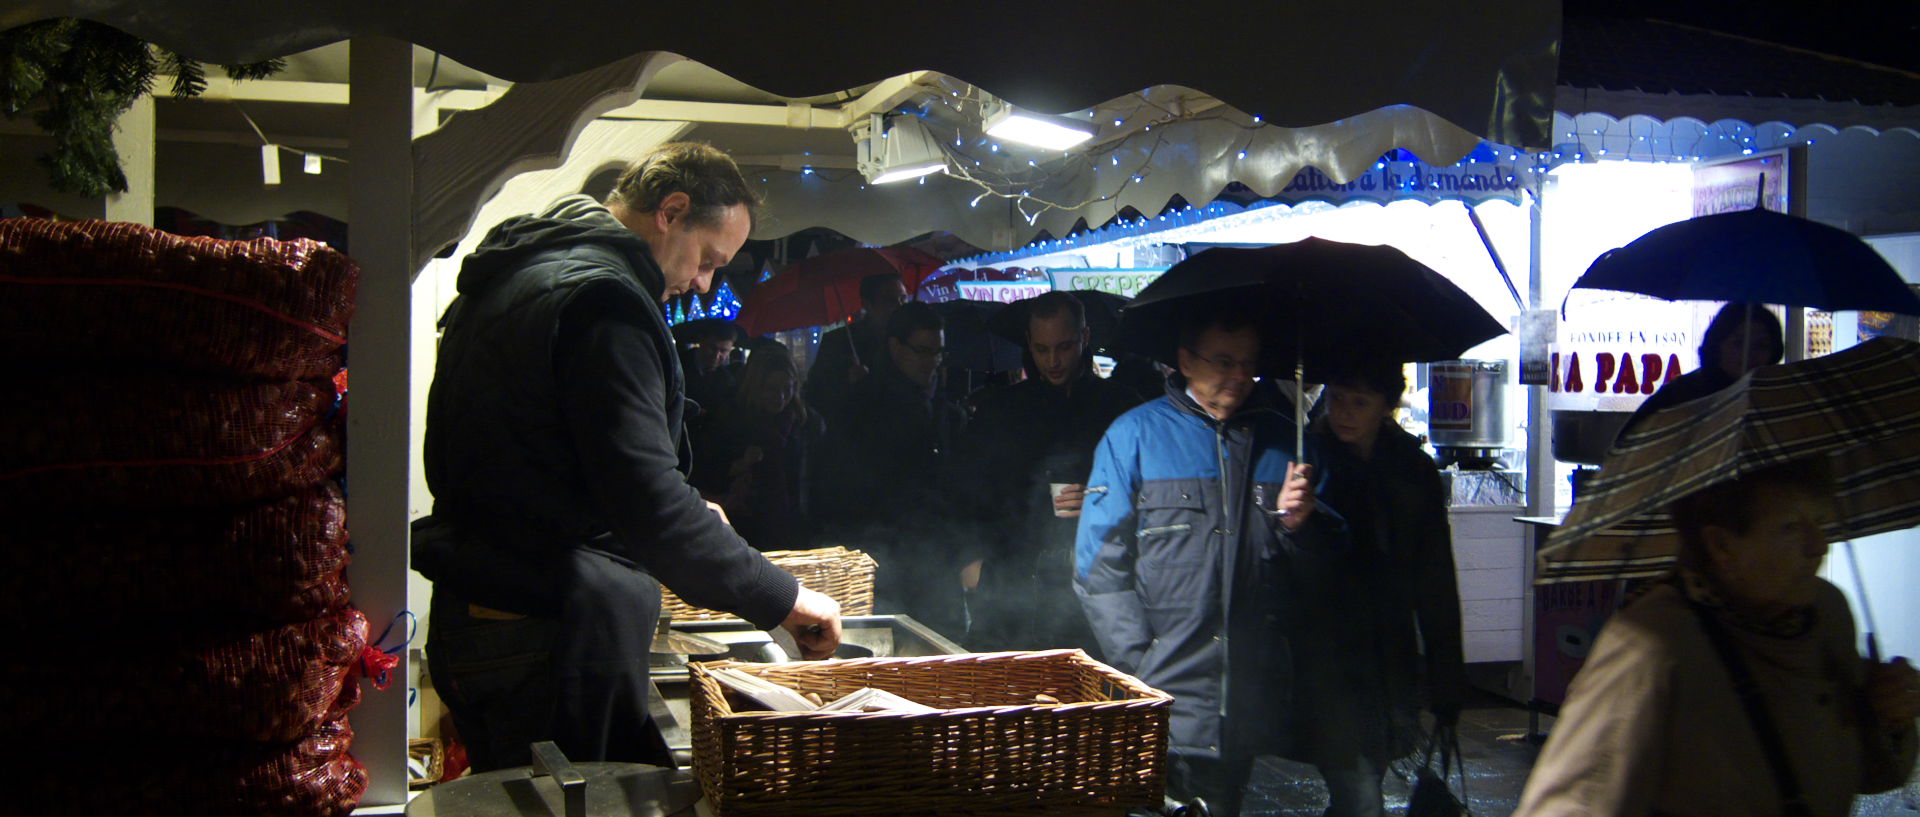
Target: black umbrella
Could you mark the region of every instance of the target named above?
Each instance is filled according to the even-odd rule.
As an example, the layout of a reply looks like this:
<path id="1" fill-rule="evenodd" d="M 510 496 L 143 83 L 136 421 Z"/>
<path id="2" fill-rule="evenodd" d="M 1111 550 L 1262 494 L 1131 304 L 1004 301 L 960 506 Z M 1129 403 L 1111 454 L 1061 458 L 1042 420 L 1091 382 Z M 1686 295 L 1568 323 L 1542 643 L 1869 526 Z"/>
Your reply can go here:
<path id="1" fill-rule="evenodd" d="M 1107 348 L 1118 341 L 1121 309 L 1131 300 L 1125 296 L 1096 290 L 1065 290 L 1082 303 L 1091 337 L 1091 349 Z M 1033 298 L 1013 302 L 993 316 L 989 326 L 994 333 L 1022 347 L 1026 345 L 1030 310 Z"/>
<path id="2" fill-rule="evenodd" d="M 999 302 L 961 299 L 929 304 L 945 323 L 946 366 L 984 372 L 999 372 L 1016 370 L 1022 366 L 1022 349 L 1019 344 L 1010 342 L 990 331 L 989 326 L 995 315 L 1004 310 L 1006 305 Z"/>
<path id="3" fill-rule="evenodd" d="M 1178 333 L 1187 316 L 1196 311 L 1250 309 L 1261 318 L 1262 376 L 1324 381 L 1351 363 L 1370 360 L 1408 362 L 1454 359 L 1475 345 L 1505 333 L 1506 329 L 1463 291 L 1436 272 L 1394 248 L 1308 238 L 1301 241 L 1255 249 L 1213 248 L 1180 262 L 1139 294 L 1122 312 L 1121 346 L 1177 366 Z M 1304 412 L 1296 389 L 1296 424 Z"/>
<path id="4" fill-rule="evenodd" d="M 1920 315 L 1920 302 L 1897 273 L 1870 245 L 1847 231 L 1802 218 L 1762 209 L 1702 216 L 1660 227 L 1598 257 L 1573 287 L 1642 293 L 1670 300 L 1740 301 L 1837 310 L 1874 310 Z"/>

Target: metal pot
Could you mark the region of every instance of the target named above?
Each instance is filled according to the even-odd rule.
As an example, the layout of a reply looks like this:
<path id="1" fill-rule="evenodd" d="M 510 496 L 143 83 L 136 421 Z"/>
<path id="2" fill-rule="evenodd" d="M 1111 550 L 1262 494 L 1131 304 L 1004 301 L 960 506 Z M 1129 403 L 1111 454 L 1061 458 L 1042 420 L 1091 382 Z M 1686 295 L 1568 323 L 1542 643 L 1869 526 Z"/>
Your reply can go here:
<path id="1" fill-rule="evenodd" d="M 436 785 L 413 799 L 405 808 L 406 817 L 688 817 L 696 813 L 694 804 L 702 795 L 691 772 L 634 763 L 571 763 L 552 741 L 533 744 L 533 765 L 472 775 Z"/>

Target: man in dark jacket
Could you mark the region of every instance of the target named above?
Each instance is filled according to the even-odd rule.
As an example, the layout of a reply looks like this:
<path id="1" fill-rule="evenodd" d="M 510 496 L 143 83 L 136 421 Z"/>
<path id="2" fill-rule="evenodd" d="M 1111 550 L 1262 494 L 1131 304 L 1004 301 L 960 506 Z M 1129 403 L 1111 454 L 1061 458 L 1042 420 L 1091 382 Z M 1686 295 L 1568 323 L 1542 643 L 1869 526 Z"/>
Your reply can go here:
<path id="1" fill-rule="evenodd" d="M 605 207 L 584 196 L 565 197 L 541 214 L 507 219 L 463 264 L 429 396 L 424 468 L 435 499 L 434 514 L 415 523 L 413 565 L 434 582 L 428 668 L 478 771 L 527 764 L 532 741 L 553 740 L 573 759 L 673 764 L 649 711 L 648 652 L 660 603 L 659 579 L 692 604 L 734 613 L 760 627 L 786 626 L 814 658 L 832 653 L 839 636 L 838 604 L 802 586 L 743 542 L 685 481 L 684 380 L 659 304 L 676 294 L 704 289 L 748 235 L 753 196 L 730 157 L 704 144 L 667 145 L 626 169 Z"/>
<path id="2" fill-rule="evenodd" d="M 1261 334 L 1250 315 L 1198 315 L 1181 330 L 1177 375 L 1167 379 L 1166 395 L 1123 414 L 1100 441 L 1086 493 L 1075 552 L 1075 590 L 1110 663 L 1175 696 L 1171 717 L 1169 795 L 1180 801 L 1204 800 L 1212 815 L 1236 815 L 1253 757 L 1285 748 L 1273 741 L 1288 701 L 1291 660 L 1285 645 L 1286 588 L 1292 560 L 1342 549 L 1347 534 L 1342 519 L 1316 503 L 1310 467 L 1292 449 L 1296 429 L 1269 386 L 1257 382 Z"/>
<path id="3" fill-rule="evenodd" d="M 1080 647 L 1098 656 L 1097 641 L 1072 595 L 1069 565 L 1094 450 L 1111 421 L 1142 401 L 1130 390 L 1094 374 L 1089 333 L 1081 301 L 1066 293 L 1053 291 L 1025 302 L 1027 379 L 1013 385 L 985 391 L 962 439 L 956 445 L 952 489 L 962 497 L 977 534 L 961 582 L 972 589 L 967 646 L 978 651 Z"/>
<path id="4" fill-rule="evenodd" d="M 682 367 L 686 381 L 685 396 L 697 405 L 702 415 L 710 415 L 720 410 L 731 398 L 738 384 L 734 368 L 730 364 L 739 332 L 731 322 L 705 323 L 693 337 L 694 345 L 682 354 Z"/>
<path id="5" fill-rule="evenodd" d="M 815 358 L 808 372 L 804 392 L 808 404 L 823 415 L 830 427 L 845 419 L 845 413 L 850 406 L 852 387 L 886 365 L 888 356 L 887 331 L 892 312 L 910 300 L 903 281 L 898 273 L 882 273 L 862 278 L 859 289 L 864 315 L 846 326 L 831 330 L 822 337 Z"/>
<path id="6" fill-rule="evenodd" d="M 964 633 L 958 557 L 949 534 L 950 507 L 938 484 L 945 458 L 965 425 L 965 414 L 959 405 L 940 396 L 936 374 L 945 353 L 943 320 L 927 304 L 907 303 L 889 315 L 886 354 L 876 371 L 852 388 L 844 421 L 836 426 L 829 419 L 827 447 L 819 460 L 827 470 L 815 483 L 818 508 L 830 514 L 830 537 L 855 543 L 877 559 L 876 602 L 884 612 L 903 611 L 945 635 Z"/>

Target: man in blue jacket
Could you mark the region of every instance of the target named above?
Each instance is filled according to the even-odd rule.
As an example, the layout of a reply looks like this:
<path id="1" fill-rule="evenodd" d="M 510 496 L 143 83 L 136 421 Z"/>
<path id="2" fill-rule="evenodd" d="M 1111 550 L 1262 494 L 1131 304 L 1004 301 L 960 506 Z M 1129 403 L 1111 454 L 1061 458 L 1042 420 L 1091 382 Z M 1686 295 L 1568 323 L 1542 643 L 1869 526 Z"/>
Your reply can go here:
<path id="1" fill-rule="evenodd" d="M 1169 794 L 1194 812 L 1234 816 L 1255 755 L 1278 752 L 1279 719 L 1285 716 L 1291 671 L 1284 630 L 1288 562 L 1341 548 L 1346 536 L 1344 522 L 1315 501 L 1311 468 L 1293 453 L 1294 424 L 1270 385 L 1256 381 L 1262 340 L 1254 315 L 1228 311 L 1195 316 L 1181 329 L 1177 373 L 1167 379 L 1166 395 L 1125 413 L 1110 426 L 1096 454 L 1077 537 L 1075 591 L 1110 663 L 1175 696 L 1171 718 Z"/>
<path id="2" fill-rule="evenodd" d="M 462 267 L 428 398 L 424 466 L 435 503 L 432 515 L 414 523 L 413 567 L 433 581 L 428 669 L 477 770 L 526 765 L 532 741 L 553 740 L 574 760 L 673 763 L 649 710 L 649 651 L 663 583 L 691 604 L 735 614 L 759 627 L 786 626 L 812 658 L 833 654 L 839 635 L 838 604 L 802 586 L 743 541 L 685 480 L 691 457 L 683 425 L 685 377 L 659 305 L 669 297 L 704 289 L 747 240 L 755 197 L 729 156 L 702 143 L 665 145 L 625 170 L 605 206 L 585 196 L 564 197 L 542 213 L 509 219 L 494 228 Z"/>

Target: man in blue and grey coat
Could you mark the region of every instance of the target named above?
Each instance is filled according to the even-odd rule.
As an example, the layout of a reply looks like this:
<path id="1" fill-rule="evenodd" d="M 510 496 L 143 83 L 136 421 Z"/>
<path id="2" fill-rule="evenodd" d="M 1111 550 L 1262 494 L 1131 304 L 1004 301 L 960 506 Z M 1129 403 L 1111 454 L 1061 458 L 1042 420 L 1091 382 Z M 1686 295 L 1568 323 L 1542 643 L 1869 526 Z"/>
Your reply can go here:
<path id="1" fill-rule="evenodd" d="M 1294 454 L 1295 425 L 1270 384 L 1258 382 L 1261 330 L 1251 314 L 1221 312 L 1193 317 L 1179 334 L 1178 373 L 1167 379 L 1166 395 L 1127 412 L 1111 425 L 1097 451 L 1076 542 L 1076 592 L 1110 663 L 1175 696 L 1171 718 L 1169 795 L 1196 813 L 1236 815 L 1253 756 L 1280 751 L 1276 736 L 1287 706 L 1291 663 L 1284 636 L 1289 562 L 1342 548 L 1347 530 L 1338 515 L 1316 503 L 1312 467 Z"/>

